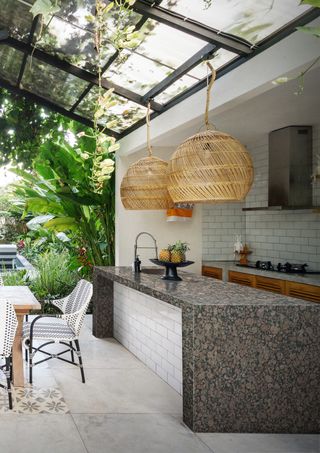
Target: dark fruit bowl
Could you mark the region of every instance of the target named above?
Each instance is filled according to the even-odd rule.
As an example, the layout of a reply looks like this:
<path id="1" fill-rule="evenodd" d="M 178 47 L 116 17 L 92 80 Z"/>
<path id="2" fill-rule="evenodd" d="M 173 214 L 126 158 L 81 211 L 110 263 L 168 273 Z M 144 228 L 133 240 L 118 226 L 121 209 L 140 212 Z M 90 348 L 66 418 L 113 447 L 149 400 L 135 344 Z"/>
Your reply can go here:
<path id="1" fill-rule="evenodd" d="M 150 259 L 150 261 L 154 264 L 161 266 L 178 267 L 185 267 L 190 265 L 194 263 L 193 261 L 185 261 L 180 263 L 176 263 L 163 261 L 156 259 Z"/>
<path id="2" fill-rule="evenodd" d="M 179 281 L 183 280 L 178 276 L 177 271 L 177 267 L 185 267 L 190 265 L 194 263 L 193 261 L 185 261 L 180 263 L 176 263 L 161 261 L 157 259 L 150 259 L 151 262 L 156 265 L 165 267 L 166 268 L 166 272 L 164 276 L 160 278 L 164 280 Z"/>

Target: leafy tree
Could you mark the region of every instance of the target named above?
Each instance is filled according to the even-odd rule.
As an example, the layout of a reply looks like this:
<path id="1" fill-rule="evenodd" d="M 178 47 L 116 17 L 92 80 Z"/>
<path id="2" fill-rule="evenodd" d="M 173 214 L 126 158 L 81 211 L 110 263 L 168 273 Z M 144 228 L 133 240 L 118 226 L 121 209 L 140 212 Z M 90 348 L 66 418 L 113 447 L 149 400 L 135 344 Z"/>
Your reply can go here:
<path id="1" fill-rule="evenodd" d="M 89 129 L 78 123 L 70 120 L 64 116 L 31 102 L 23 97 L 11 93 L 4 89 L 0 89 L 0 166 L 5 164 L 12 163 L 18 164 L 24 168 L 28 169 L 32 168 L 32 161 L 37 157 L 40 147 L 46 140 L 50 139 L 54 140 L 63 137 L 71 128 L 76 131 L 82 130 L 86 131 Z"/>
<path id="2" fill-rule="evenodd" d="M 95 140 L 90 136 L 82 136 L 78 143 L 72 146 L 60 138 L 53 141 L 49 140 L 42 144 L 38 156 L 34 161 L 32 173 L 19 169 L 14 170 L 23 179 L 16 187 L 16 195 L 25 201 L 25 215 L 31 214 L 35 216 L 49 214 L 54 217 L 42 225 L 45 229 L 56 232 L 62 232 L 76 234 L 81 238 L 79 245 L 86 248 L 90 262 L 94 265 L 114 265 L 114 217 L 115 207 L 114 164 L 113 159 L 106 159 L 106 172 L 108 163 L 110 167 L 110 179 L 105 179 L 101 192 L 96 193 L 92 179 L 92 170 L 93 162 L 92 151 L 95 147 Z"/>

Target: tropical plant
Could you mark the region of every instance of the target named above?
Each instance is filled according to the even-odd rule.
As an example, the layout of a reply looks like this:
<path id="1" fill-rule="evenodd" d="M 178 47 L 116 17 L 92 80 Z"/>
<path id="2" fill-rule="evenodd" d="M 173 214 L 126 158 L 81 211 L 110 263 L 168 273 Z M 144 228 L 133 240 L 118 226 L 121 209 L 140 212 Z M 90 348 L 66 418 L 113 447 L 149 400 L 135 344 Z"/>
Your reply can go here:
<path id="1" fill-rule="evenodd" d="M 95 140 L 86 135 L 73 148 L 65 141 L 60 140 L 56 142 L 48 141 L 40 147 L 39 156 L 34 162 L 34 172 L 30 173 L 19 169 L 14 170 L 23 179 L 16 187 L 16 196 L 26 201 L 24 216 L 30 214 L 34 216 L 51 214 L 52 218 L 41 225 L 45 229 L 56 233 L 63 232 L 70 236 L 77 236 L 79 246 L 87 248 L 89 261 L 94 265 L 114 265 L 114 222 L 115 200 L 114 175 L 104 182 L 101 193 L 96 193 L 93 186 L 92 175 L 93 158 L 90 150 L 95 149 Z"/>
<path id="2" fill-rule="evenodd" d="M 30 286 L 37 299 L 41 301 L 60 298 L 65 296 L 71 292 L 79 278 L 76 272 L 69 267 L 69 255 L 67 251 L 58 254 L 56 251 L 48 251 L 39 256 L 36 262 L 37 276 L 30 282 Z"/>
<path id="3" fill-rule="evenodd" d="M 32 162 L 37 156 L 41 144 L 50 139 L 55 140 L 62 139 L 70 133 L 72 127 L 73 131 L 88 133 L 89 129 L 84 126 L 61 115 L 44 108 L 19 95 L 13 94 L 4 89 L 0 89 L 0 166 L 9 163 L 18 164 L 21 168 L 30 169 L 32 166 Z"/>
<path id="4" fill-rule="evenodd" d="M 14 206 L 14 195 L 11 189 L 8 187 L 6 188 L 1 188 L 2 192 L 0 195 L 0 243 L 9 243 L 16 242 L 21 234 L 26 233 L 26 228 L 24 223 L 20 219 L 22 211 L 18 207 Z"/>

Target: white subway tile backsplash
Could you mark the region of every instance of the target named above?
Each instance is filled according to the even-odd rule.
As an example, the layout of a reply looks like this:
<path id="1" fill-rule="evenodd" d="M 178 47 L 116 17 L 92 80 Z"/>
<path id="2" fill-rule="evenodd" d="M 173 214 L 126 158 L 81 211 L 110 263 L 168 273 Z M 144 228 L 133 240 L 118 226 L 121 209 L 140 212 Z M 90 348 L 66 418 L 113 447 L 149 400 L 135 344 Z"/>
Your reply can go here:
<path id="1" fill-rule="evenodd" d="M 114 285 L 114 337 L 177 391 L 182 395 L 182 327 L 181 310 L 175 307 L 131 289 L 116 283 Z"/>
<path id="2" fill-rule="evenodd" d="M 267 206 L 268 196 L 268 137 L 266 136 L 254 143 L 247 145 L 253 159 L 255 171 L 255 178 L 252 188 L 247 197 L 245 203 L 234 203 L 217 206 L 211 205 L 203 205 L 203 260 L 233 260 L 233 245 L 235 241 L 235 236 L 241 234 L 243 242 L 247 242 L 253 252 L 250 256 L 250 260 L 265 259 L 284 261 L 288 260 L 300 263 L 307 263 L 312 267 L 320 270 L 320 214 L 309 210 L 289 211 L 242 211 L 242 207 L 262 207 Z M 316 165 L 316 156 L 320 154 L 320 125 L 313 128 L 314 169 Z M 314 205 L 320 205 L 320 179 L 313 185 L 313 195 Z"/>

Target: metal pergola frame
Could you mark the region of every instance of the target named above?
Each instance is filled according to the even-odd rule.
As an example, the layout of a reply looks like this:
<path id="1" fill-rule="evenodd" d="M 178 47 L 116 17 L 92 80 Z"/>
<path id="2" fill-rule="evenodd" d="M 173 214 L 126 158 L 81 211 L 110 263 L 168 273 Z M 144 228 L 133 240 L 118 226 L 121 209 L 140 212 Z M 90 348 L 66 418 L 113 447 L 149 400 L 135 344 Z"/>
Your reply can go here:
<path id="1" fill-rule="evenodd" d="M 130 90 L 115 84 L 103 78 L 102 85 L 104 89 L 114 88 L 114 93 L 141 106 L 147 106 L 149 100 L 153 111 L 151 117 L 154 118 L 195 93 L 206 86 L 207 81 L 204 79 L 192 86 L 163 105 L 155 102 L 154 98 L 206 59 L 210 59 L 220 48 L 235 52 L 238 56 L 233 60 L 222 67 L 217 72 L 217 79 L 260 53 L 295 31 L 298 26 L 304 25 L 320 16 L 320 8 L 312 8 L 255 46 L 243 39 L 214 29 L 176 13 L 160 7 L 161 0 L 155 2 L 151 5 L 147 0 L 137 0 L 133 7 L 135 11 L 143 16 L 136 26 L 137 29 L 141 28 L 146 21 L 150 18 L 178 30 L 201 39 L 208 43 L 204 47 L 146 93 L 142 96 Z M 21 95 L 32 101 L 86 125 L 92 127 L 94 121 L 74 112 L 76 108 L 94 86 L 99 86 L 98 75 L 76 66 L 49 53 L 34 47 L 33 42 L 39 19 L 38 15 L 33 21 L 28 38 L 26 42 L 10 36 L 0 41 L 0 45 L 3 44 L 20 51 L 24 54 L 16 84 L 12 84 L 0 77 L 0 85 L 13 93 Z M 39 60 L 87 82 L 88 86 L 69 110 L 53 102 L 22 88 L 21 83 L 29 55 Z M 146 123 L 144 117 L 121 133 L 106 129 L 106 133 L 120 139 Z M 108 69 L 118 56 L 118 51 L 108 60 L 103 71 Z"/>

